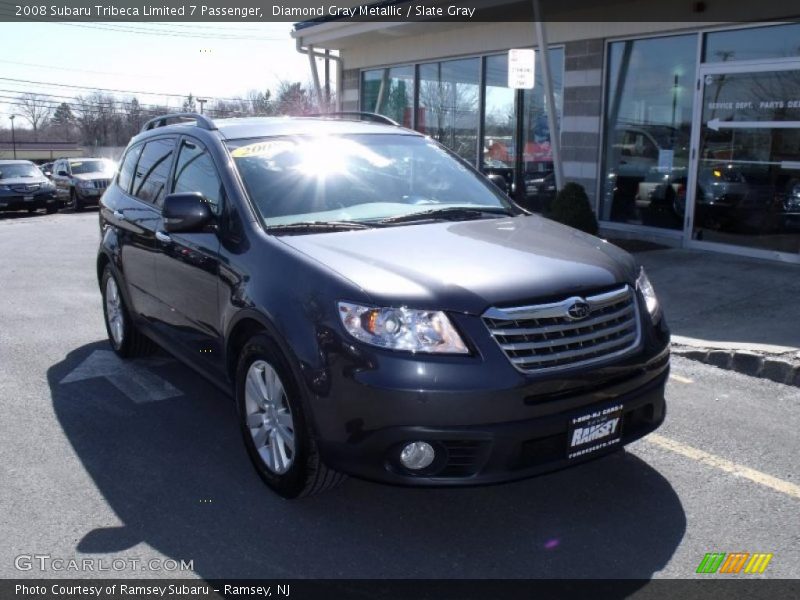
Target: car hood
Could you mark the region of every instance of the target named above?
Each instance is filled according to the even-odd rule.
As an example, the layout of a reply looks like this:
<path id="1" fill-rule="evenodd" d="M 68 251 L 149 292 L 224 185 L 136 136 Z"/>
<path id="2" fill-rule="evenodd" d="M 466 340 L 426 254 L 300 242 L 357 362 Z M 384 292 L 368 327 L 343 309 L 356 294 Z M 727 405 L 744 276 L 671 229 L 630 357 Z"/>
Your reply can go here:
<path id="1" fill-rule="evenodd" d="M 43 185 L 50 182 L 44 177 L 40 178 L 22 177 L 14 177 L 12 178 L 8 178 L 0 179 L 0 185 Z"/>
<path id="2" fill-rule="evenodd" d="M 517 305 L 596 290 L 622 282 L 634 283 L 635 263 L 630 255 L 605 241 L 535 215 L 457 222 L 441 222 L 330 233 L 282 236 L 282 242 L 318 261 L 360 287 L 377 305 L 396 305 L 400 303 L 419 308 L 440 309 L 479 314 L 490 306 Z"/>
<path id="3" fill-rule="evenodd" d="M 88 173 L 86 174 L 74 174 L 73 178 L 83 181 L 106 180 L 113 178 L 113 173 Z"/>

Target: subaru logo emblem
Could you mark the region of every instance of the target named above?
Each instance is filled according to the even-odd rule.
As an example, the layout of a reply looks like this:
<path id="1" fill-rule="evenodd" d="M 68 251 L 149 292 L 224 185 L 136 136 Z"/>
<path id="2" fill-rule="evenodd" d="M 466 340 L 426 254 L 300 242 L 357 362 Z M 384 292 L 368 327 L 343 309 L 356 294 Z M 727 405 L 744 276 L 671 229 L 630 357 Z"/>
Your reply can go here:
<path id="1" fill-rule="evenodd" d="M 588 317 L 591 311 L 591 309 L 588 303 L 581 299 L 577 299 L 571 304 L 567 310 L 567 315 L 570 319 L 575 321 L 584 319 Z"/>

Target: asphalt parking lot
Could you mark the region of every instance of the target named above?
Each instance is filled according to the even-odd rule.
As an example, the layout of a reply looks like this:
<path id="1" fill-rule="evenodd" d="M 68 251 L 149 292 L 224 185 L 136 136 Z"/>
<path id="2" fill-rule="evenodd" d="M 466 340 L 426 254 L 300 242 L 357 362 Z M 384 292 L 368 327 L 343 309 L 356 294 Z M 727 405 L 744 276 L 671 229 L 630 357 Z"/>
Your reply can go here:
<path id="1" fill-rule="evenodd" d="M 766 552 L 774 557 L 761 577 L 800 578 L 800 466 L 800 396 L 797 389 L 676 358 L 668 387 L 668 422 L 654 435 L 617 454 L 570 470 L 503 486 L 450 490 L 395 488 L 351 479 L 333 492 L 300 501 L 283 501 L 264 487 L 248 462 L 237 428 L 232 401 L 165 354 L 123 366 L 106 343 L 94 263 L 99 234 L 96 211 L 77 214 L 0 216 L 0 395 L 4 406 L 0 425 L 0 532 L 0 577 L 86 577 L 93 573 L 17 570 L 15 557 L 36 554 L 67 558 L 154 558 L 192 561 L 190 573 L 129 569 L 112 574 L 116 577 L 238 577 L 381 578 L 692 577 L 705 552 Z"/>

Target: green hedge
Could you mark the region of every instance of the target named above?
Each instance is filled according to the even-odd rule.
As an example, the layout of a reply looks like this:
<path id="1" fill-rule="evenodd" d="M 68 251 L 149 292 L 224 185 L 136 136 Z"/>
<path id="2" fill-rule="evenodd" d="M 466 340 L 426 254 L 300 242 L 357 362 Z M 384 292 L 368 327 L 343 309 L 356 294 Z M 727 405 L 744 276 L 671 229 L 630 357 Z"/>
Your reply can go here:
<path id="1" fill-rule="evenodd" d="M 563 189 L 559 191 L 550 208 L 549 212 L 546 216 L 551 219 L 590 234 L 596 235 L 598 231 L 598 223 L 590 205 L 588 197 L 583 187 L 579 184 L 570 182 L 565 185 Z"/>

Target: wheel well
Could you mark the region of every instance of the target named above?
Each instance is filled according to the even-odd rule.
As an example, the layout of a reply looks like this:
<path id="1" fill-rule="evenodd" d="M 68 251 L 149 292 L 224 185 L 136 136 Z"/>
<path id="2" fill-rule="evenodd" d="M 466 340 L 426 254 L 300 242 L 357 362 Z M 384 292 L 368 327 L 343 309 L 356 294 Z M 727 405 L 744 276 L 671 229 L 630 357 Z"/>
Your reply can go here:
<path id="1" fill-rule="evenodd" d="M 256 333 L 265 332 L 266 328 L 257 320 L 250 318 L 244 318 L 235 325 L 229 336 L 226 348 L 226 369 L 231 382 L 235 382 L 236 376 L 236 370 L 240 353 L 246 342 Z"/>

